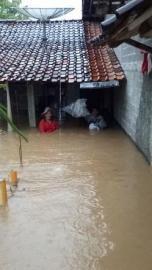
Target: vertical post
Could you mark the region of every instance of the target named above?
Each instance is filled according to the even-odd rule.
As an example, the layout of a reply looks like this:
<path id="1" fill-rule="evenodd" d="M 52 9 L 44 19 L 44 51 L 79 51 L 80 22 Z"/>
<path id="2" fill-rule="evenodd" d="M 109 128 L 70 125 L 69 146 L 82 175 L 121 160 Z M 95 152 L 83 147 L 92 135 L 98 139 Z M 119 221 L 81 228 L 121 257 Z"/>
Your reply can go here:
<path id="1" fill-rule="evenodd" d="M 10 120 L 12 121 L 12 114 L 11 105 L 10 92 L 8 82 L 6 85 L 7 102 L 7 114 Z M 12 128 L 8 122 L 8 131 L 11 132 L 12 130 Z"/>
<path id="2" fill-rule="evenodd" d="M 47 41 L 46 30 L 46 21 L 44 20 L 42 21 L 43 29 L 43 41 L 46 42 Z"/>
<path id="3" fill-rule="evenodd" d="M 32 84 L 28 84 L 27 87 L 27 92 L 28 108 L 29 122 L 29 126 L 32 127 L 36 127 L 36 121 L 35 106 L 34 90 L 34 88 Z"/>
<path id="4" fill-rule="evenodd" d="M 12 186 L 17 186 L 18 179 L 17 174 L 17 172 L 13 170 L 10 172 L 10 182 Z"/>
<path id="5" fill-rule="evenodd" d="M 61 34 L 61 54 L 60 58 L 61 56 L 60 69 L 60 75 L 59 90 L 59 122 L 61 125 L 62 121 L 62 92 L 61 77 L 61 70 L 63 58 L 63 28 L 64 24 L 62 19 L 62 22 L 61 31 L 62 29 Z M 64 15 L 64 7 L 62 10 L 63 14 L 61 15 Z"/>
<path id="6" fill-rule="evenodd" d="M 7 194 L 6 184 L 6 180 L 2 180 L 4 181 L 0 181 L 0 205 L 3 206 L 7 206 L 8 199 Z"/>
<path id="7" fill-rule="evenodd" d="M 61 82 L 60 80 L 59 91 L 59 122 L 61 125 L 62 121 L 62 93 Z"/>
<path id="8" fill-rule="evenodd" d="M 110 91 L 110 121 L 112 125 L 114 121 L 114 88 L 112 88 L 108 91 Z"/>

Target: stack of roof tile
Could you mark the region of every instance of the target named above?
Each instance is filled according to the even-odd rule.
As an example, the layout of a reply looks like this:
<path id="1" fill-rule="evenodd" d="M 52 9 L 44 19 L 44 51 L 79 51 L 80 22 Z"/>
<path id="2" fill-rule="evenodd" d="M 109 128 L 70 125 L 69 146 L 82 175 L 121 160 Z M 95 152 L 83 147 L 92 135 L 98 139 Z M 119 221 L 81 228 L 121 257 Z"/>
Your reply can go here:
<path id="1" fill-rule="evenodd" d="M 30 21 L 0 21 L 0 81 L 47 81 L 56 82 L 58 81 L 71 83 L 76 82 L 103 81 L 117 79 L 115 80 L 120 80 L 124 78 L 124 74 L 120 65 L 115 55 L 114 51 L 107 46 L 97 48 L 87 42 L 94 36 L 97 36 L 101 31 L 99 24 L 89 22 L 77 21 L 56 21 L 46 23 L 46 34 L 47 40 L 43 41 L 43 26 L 40 22 Z"/>
<path id="2" fill-rule="evenodd" d="M 85 22 L 84 27 L 85 25 L 85 30 L 87 43 L 87 47 L 89 56 L 90 68 L 91 66 L 92 81 L 96 81 L 117 80 L 122 80 L 124 77 L 124 73 L 120 64 L 113 50 L 108 45 L 102 46 L 97 46 L 89 42 L 96 36 L 100 36 L 102 34 L 102 30 L 99 24 L 98 23 L 90 22 Z"/>

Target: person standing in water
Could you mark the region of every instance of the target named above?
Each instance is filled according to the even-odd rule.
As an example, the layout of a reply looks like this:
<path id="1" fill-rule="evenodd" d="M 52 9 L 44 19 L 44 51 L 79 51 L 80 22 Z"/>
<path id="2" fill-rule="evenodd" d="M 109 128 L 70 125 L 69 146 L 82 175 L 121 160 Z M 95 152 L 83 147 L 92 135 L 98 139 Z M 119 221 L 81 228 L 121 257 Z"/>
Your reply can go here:
<path id="1" fill-rule="evenodd" d="M 89 125 L 89 129 L 98 130 L 103 129 L 107 127 L 106 123 L 103 118 L 99 113 L 97 109 L 95 108 L 93 108 L 90 114 L 86 117 L 86 121 L 87 121 Z"/>
<path id="2" fill-rule="evenodd" d="M 39 131 L 42 133 L 50 133 L 58 129 L 59 129 L 59 125 L 58 121 L 55 120 L 54 117 L 52 109 L 50 107 L 46 107 L 43 113 L 42 114 L 42 118 L 39 124 Z"/>

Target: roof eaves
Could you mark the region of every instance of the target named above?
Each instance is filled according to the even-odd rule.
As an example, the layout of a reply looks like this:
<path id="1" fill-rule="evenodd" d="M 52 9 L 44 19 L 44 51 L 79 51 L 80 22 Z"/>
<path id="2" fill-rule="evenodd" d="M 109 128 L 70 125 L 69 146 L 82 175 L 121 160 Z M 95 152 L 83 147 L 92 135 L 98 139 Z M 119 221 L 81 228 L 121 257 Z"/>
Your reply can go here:
<path id="1" fill-rule="evenodd" d="M 107 42 L 111 47 L 115 47 L 119 45 L 126 40 L 135 35 L 139 33 L 139 34 L 143 35 L 144 30 L 143 29 L 143 24 L 147 23 L 146 24 L 146 28 L 145 26 L 144 29 L 148 31 L 151 27 L 148 20 L 152 18 L 152 3 L 148 0 L 133 0 L 131 1 L 115 11 L 115 14 L 101 23 L 101 24 L 103 31 L 103 35 L 99 37 L 99 35 L 90 42 L 97 44 L 103 44 Z M 99 41 L 100 38 L 100 43 Z"/>

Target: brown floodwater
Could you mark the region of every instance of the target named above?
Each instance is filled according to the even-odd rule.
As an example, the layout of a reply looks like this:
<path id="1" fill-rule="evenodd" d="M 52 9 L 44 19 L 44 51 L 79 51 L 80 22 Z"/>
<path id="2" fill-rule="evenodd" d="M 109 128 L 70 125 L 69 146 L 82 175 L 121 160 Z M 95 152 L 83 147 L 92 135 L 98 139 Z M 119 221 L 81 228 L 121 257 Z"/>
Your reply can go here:
<path id="1" fill-rule="evenodd" d="M 96 133 L 89 133 L 86 129 L 75 127 L 77 128 L 67 128 L 48 135 L 41 135 L 36 131 L 25 131 L 29 139 L 29 144 L 23 143 L 23 155 L 24 167 L 20 168 L 18 160 L 18 141 L 16 136 L 12 134 L 0 136 L 0 176 L 7 178 L 10 170 L 15 168 L 18 172 L 20 181 L 17 190 L 12 194 L 7 186 L 9 195 L 8 208 L 0 208 L 0 270 L 103 270 L 152 270 L 152 169 L 146 162 L 144 158 L 127 136 L 120 129 L 107 130 Z"/>

